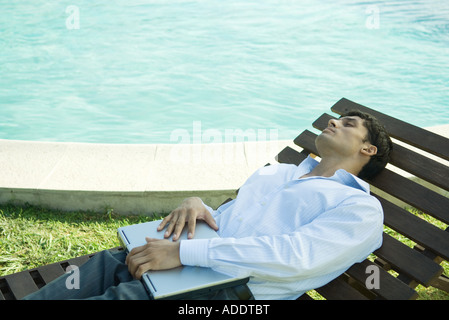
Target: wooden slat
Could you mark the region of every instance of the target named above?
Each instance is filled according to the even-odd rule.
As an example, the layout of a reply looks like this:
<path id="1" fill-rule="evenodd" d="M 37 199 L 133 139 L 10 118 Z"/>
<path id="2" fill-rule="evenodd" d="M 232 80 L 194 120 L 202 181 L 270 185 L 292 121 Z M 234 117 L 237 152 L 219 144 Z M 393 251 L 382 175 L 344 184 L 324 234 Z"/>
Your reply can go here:
<path id="1" fill-rule="evenodd" d="M 380 284 L 378 289 L 371 289 L 371 291 L 377 295 L 382 299 L 391 300 L 411 300 L 416 299 L 418 295 L 417 295 L 416 291 L 409 287 L 405 284 L 391 275 L 386 271 L 379 267 L 379 284 Z M 356 263 L 345 272 L 350 276 L 357 281 L 363 285 L 364 285 L 368 275 L 366 272 L 368 266 L 378 266 L 370 261 L 366 259 L 360 263 Z"/>
<path id="2" fill-rule="evenodd" d="M 27 295 L 32 293 L 38 290 L 38 288 L 35 283 L 33 279 L 28 271 L 25 271 L 17 273 L 8 275 L 4 277 L 10 289 L 14 296 L 17 300 L 21 299 Z"/>
<path id="3" fill-rule="evenodd" d="M 310 298 L 310 294 L 309 296 L 308 293 L 305 293 L 303 294 L 298 298 L 295 300 L 305 301 L 309 301 L 314 300 L 311 296 Z"/>
<path id="4" fill-rule="evenodd" d="M 419 283 L 428 286 L 443 273 L 443 268 L 438 264 L 416 251 L 408 247 L 394 238 L 384 233 L 383 236 L 383 243 L 381 247 L 374 252 L 375 255 L 388 262 L 396 272 L 407 274 L 406 275 L 414 279 Z"/>
<path id="5" fill-rule="evenodd" d="M 14 297 L 9 287 L 9 286 L 3 276 L 0 279 L 0 300 L 14 300 Z"/>
<path id="6" fill-rule="evenodd" d="M 65 273 L 65 270 L 61 267 L 60 263 L 51 263 L 53 264 L 43 266 L 35 269 L 39 272 L 46 285 L 47 284 Z"/>
<path id="7" fill-rule="evenodd" d="M 233 200 L 233 198 L 227 198 L 226 200 L 217 207 L 217 209 L 223 205 Z"/>
<path id="8" fill-rule="evenodd" d="M 432 286 L 441 290 L 443 290 L 447 292 L 449 292 L 449 277 L 442 275 L 433 283 L 432 282 Z"/>
<path id="9" fill-rule="evenodd" d="M 322 287 L 314 289 L 325 298 L 329 300 L 367 300 L 368 298 L 366 297 L 341 278 L 343 277 L 340 276 Z"/>
<path id="10" fill-rule="evenodd" d="M 391 153 L 389 163 L 431 183 L 446 190 L 449 190 L 449 168 L 443 164 L 393 142 L 393 150 Z M 326 128 L 330 119 L 336 118 L 326 113 L 320 116 L 313 124 L 313 127 L 319 130 Z"/>
<path id="11" fill-rule="evenodd" d="M 436 227 L 422 219 L 417 217 L 403 208 L 397 206 L 372 192 L 373 195 L 378 198 L 384 210 L 384 224 L 422 246 L 430 250 L 435 254 L 449 261 L 449 233 Z"/>
<path id="12" fill-rule="evenodd" d="M 367 181 L 374 186 L 409 204 L 414 207 L 442 221 L 447 224 L 449 224 L 449 202 L 449 198 L 447 198 L 388 169 L 383 169 L 373 180 Z M 317 135 L 307 130 L 306 130 L 293 140 L 297 145 L 304 148 L 310 152 L 318 155 L 318 151 L 316 150 L 315 141 Z"/>
<path id="13" fill-rule="evenodd" d="M 69 265 L 80 267 L 83 264 L 89 260 L 92 255 L 83 255 L 85 256 L 76 257 L 68 260 Z"/>
<path id="14" fill-rule="evenodd" d="M 276 156 L 276 160 L 280 163 L 285 163 L 298 165 L 305 159 L 306 159 L 309 153 L 308 152 L 303 150 L 304 151 L 299 152 L 295 150 L 290 147 L 286 147 Z"/>
<path id="15" fill-rule="evenodd" d="M 330 108 L 333 111 L 340 115 L 354 109 L 369 113 L 376 117 L 387 129 L 392 137 L 410 144 L 449 161 L 449 139 L 421 128 L 387 115 L 344 98 L 342 98 Z"/>
<path id="16" fill-rule="evenodd" d="M 417 209 L 438 219 L 447 224 L 449 224 L 449 203 L 449 199 L 427 188 L 388 169 L 384 169 L 373 179 L 368 181 L 374 186 L 409 204 Z"/>
<path id="17" fill-rule="evenodd" d="M 47 284 L 65 273 L 63 265 L 73 265 L 80 266 L 96 254 L 90 254 L 58 262 L 21 272 L 5 276 L 0 279 L 3 283 L 5 282 L 14 297 L 10 297 L 7 299 L 21 299 L 27 295 L 36 291 L 40 289 L 36 284 L 36 283 L 31 274 L 37 272 L 37 276 L 41 278 L 45 285 Z M 120 247 L 116 247 L 109 250 L 115 252 L 122 250 Z M 1 289 L 5 291 L 5 288 Z"/>
<path id="18" fill-rule="evenodd" d="M 299 146 L 303 148 L 308 152 L 313 153 L 317 155 L 319 155 L 315 145 L 315 140 L 317 136 L 316 134 L 308 130 L 305 130 L 298 136 L 294 139 L 294 143 Z"/>
<path id="19" fill-rule="evenodd" d="M 412 151 L 398 144 L 394 144 L 392 155 L 390 163 L 408 172 L 437 186 L 446 190 L 449 190 L 449 168 L 443 164 L 426 157 L 423 155 Z"/>

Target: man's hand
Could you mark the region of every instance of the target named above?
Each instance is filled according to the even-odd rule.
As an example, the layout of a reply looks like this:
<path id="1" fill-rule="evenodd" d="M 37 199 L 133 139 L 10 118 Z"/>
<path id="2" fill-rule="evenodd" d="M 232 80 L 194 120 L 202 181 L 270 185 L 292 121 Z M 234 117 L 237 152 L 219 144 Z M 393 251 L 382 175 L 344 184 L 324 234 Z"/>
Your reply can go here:
<path id="1" fill-rule="evenodd" d="M 162 221 L 157 230 L 160 231 L 169 223 L 166 231 L 163 237 L 168 238 L 173 232 L 173 241 L 177 241 L 186 223 L 188 224 L 188 239 L 192 239 L 194 236 L 197 219 L 205 221 L 209 226 L 215 230 L 219 229 L 214 219 L 210 213 L 202 203 L 201 198 L 193 197 L 184 200 L 179 207 L 174 210 L 166 217 Z"/>
<path id="2" fill-rule="evenodd" d="M 140 279 L 143 273 L 150 270 L 160 270 L 171 269 L 182 265 L 180 259 L 179 253 L 180 243 L 166 240 L 154 239 L 146 238 L 147 244 L 135 248 L 127 255 L 126 262 L 129 271 L 134 278 Z"/>

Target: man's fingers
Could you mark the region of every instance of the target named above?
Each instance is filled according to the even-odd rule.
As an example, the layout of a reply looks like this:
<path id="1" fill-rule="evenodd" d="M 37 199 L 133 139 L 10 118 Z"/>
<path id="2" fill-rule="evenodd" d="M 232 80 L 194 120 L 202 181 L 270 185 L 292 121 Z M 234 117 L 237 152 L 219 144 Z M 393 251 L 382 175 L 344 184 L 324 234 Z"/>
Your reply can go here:
<path id="1" fill-rule="evenodd" d="M 149 270 L 151 265 L 150 265 L 146 256 L 146 249 L 148 248 L 146 244 L 143 246 L 134 248 L 128 255 L 126 259 L 126 264 L 128 265 L 128 269 L 131 275 L 137 279 L 141 279 L 140 278 L 144 271 L 145 272 Z M 138 276 L 137 272 L 140 267 L 140 273 Z M 145 266 L 146 270 L 142 271 Z"/>
<path id="2" fill-rule="evenodd" d="M 140 258 L 135 260 L 128 268 L 130 273 L 135 279 L 139 279 L 140 280 L 143 274 L 144 273 L 152 269 L 152 262 L 147 260 L 144 256 Z"/>
<path id="3" fill-rule="evenodd" d="M 171 221 L 174 214 L 174 211 L 171 212 L 171 213 L 164 218 L 163 219 L 157 228 L 158 232 L 159 231 L 163 230 L 166 225 Z"/>
<path id="4" fill-rule="evenodd" d="M 188 224 L 187 237 L 188 239 L 192 239 L 195 235 L 196 221 L 197 219 L 204 220 L 209 226 L 215 230 L 219 229 L 213 217 L 201 203 L 201 199 L 191 198 L 187 198 L 180 206 L 174 210 L 166 217 L 161 222 L 158 227 L 158 232 L 166 228 L 164 235 L 166 239 L 173 235 L 172 240 L 175 241 L 179 240 L 181 234 L 186 224 Z"/>
<path id="5" fill-rule="evenodd" d="M 171 218 L 170 218 L 168 226 L 164 235 L 164 238 L 166 238 L 170 237 L 174 230 L 176 224 L 179 220 L 180 213 L 181 209 L 177 209 L 171 213 Z"/>
<path id="6" fill-rule="evenodd" d="M 151 269 L 151 263 L 144 263 L 146 264 L 139 265 L 136 270 L 134 274 L 134 277 L 139 280 L 141 279 L 142 275 L 146 272 Z"/>
<path id="7" fill-rule="evenodd" d="M 126 258 L 125 263 L 128 264 L 129 260 L 130 259 L 134 256 L 138 254 L 147 248 L 146 247 L 145 245 L 144 245 L 133 248 L 130 252 L 129 252 Z"/>
<path id="8" fill-rule="evenodd" d="M 188 225 L 188 233 L 187 237 L 188 239 L 192 239 L 194 237 L 196 225 L 196 217 L 192 215 L 189 216 Z"/>
<path id="9" fill-rule="evenodd" d="M 173 240 L 174 241 L 178 240 L 179 237 L 185 225 L 186 221 L 186 212 L 187 211 L 183 210 L 182 211 L 174 225 Z"/>
<path id="10" fill-rule="evenodd" d="M 206 215 L 204 219 L 205 222 L 212 228 L 216 231 L 219 229 L 218 225 L 216 223 L 215 219 L 210 215 Z"/>

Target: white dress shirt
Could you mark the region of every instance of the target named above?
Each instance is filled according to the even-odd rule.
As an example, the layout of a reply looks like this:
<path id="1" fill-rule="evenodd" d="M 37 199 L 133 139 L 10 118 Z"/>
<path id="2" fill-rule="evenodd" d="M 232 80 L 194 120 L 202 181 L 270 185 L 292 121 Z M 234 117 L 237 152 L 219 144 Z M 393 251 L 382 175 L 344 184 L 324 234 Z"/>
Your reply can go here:
<path id="1" fill-rule="evenodd" d="M 298 166 L 289 164 L 277 164 L 261 168 L 252 175 L 239 190 L 237 197 L 216 210 L 207 207 L 217 222 L 220 238 L 212 239 L 182 240 L 180 247 L 180 258 L 183 265 L 210 267 L 218 271 L 233 275 L 250 276 L 248 285 L 256 299 L 295 299 L 307 291 L 325 285 L 348 269 L 352 264 L 362 261 L 382 244 L 383 218 L 383 210 L 378 200 L 369 194 L 369 185 L 355 176 L 341 169 L 329 178 L 318 176 L 298 179 L 309 172 L 319 163 L 314 159 L 309 157 Z"/>

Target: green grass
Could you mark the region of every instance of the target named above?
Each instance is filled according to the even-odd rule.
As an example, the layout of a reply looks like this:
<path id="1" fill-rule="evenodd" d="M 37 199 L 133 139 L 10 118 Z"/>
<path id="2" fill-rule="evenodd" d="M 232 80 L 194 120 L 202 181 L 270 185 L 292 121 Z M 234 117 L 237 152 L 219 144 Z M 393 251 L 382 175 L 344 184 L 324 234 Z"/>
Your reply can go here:
<path id="1" fill-rule="evenodd" d="M 102 214 L 93 212 L 62 212 L 29 206 L 19 207 L 11 205 L 1 205 L 0 210 L 0 276 L 83 255 L 119 246 L 116 230 L 119 226 L 154 220 L 146 216 L 120 216 L 109 210 Z"/>
<path id="2" fill-rule="evenodd" d="M 55 262 L 119 246 L 116 234 L 116 229 L 121 226 L 154 220 L 161 218 L 164 214 L 159 215 L 151 218 L 147 216 L 124 216 L 116 214 L 111 210 L 107 210 L 103 213 L 89 212 L 63 212 L 31 206 L 15 206 L 7 203 L 6 205 L 0 205 L 0 276 L 22 271 Z M 449 293 L 430 287 L 426 288 L 420 285 L 416 289 L 419 295 L 419 299 L 426 300 L 449 300 Z M 409 211 L 444 230 L 447 226 L 434 219 L 415 210 Z M 409 246 L 413 247 L 415 243 L 399 235 L 393 230 L 386 227 L 385 231 Z M 449 276 L 449 266 L 448 262 L 443 262 L 444 273 Z M 323 298 L 313 290 L 310 294 L 317 299 Z"/>

